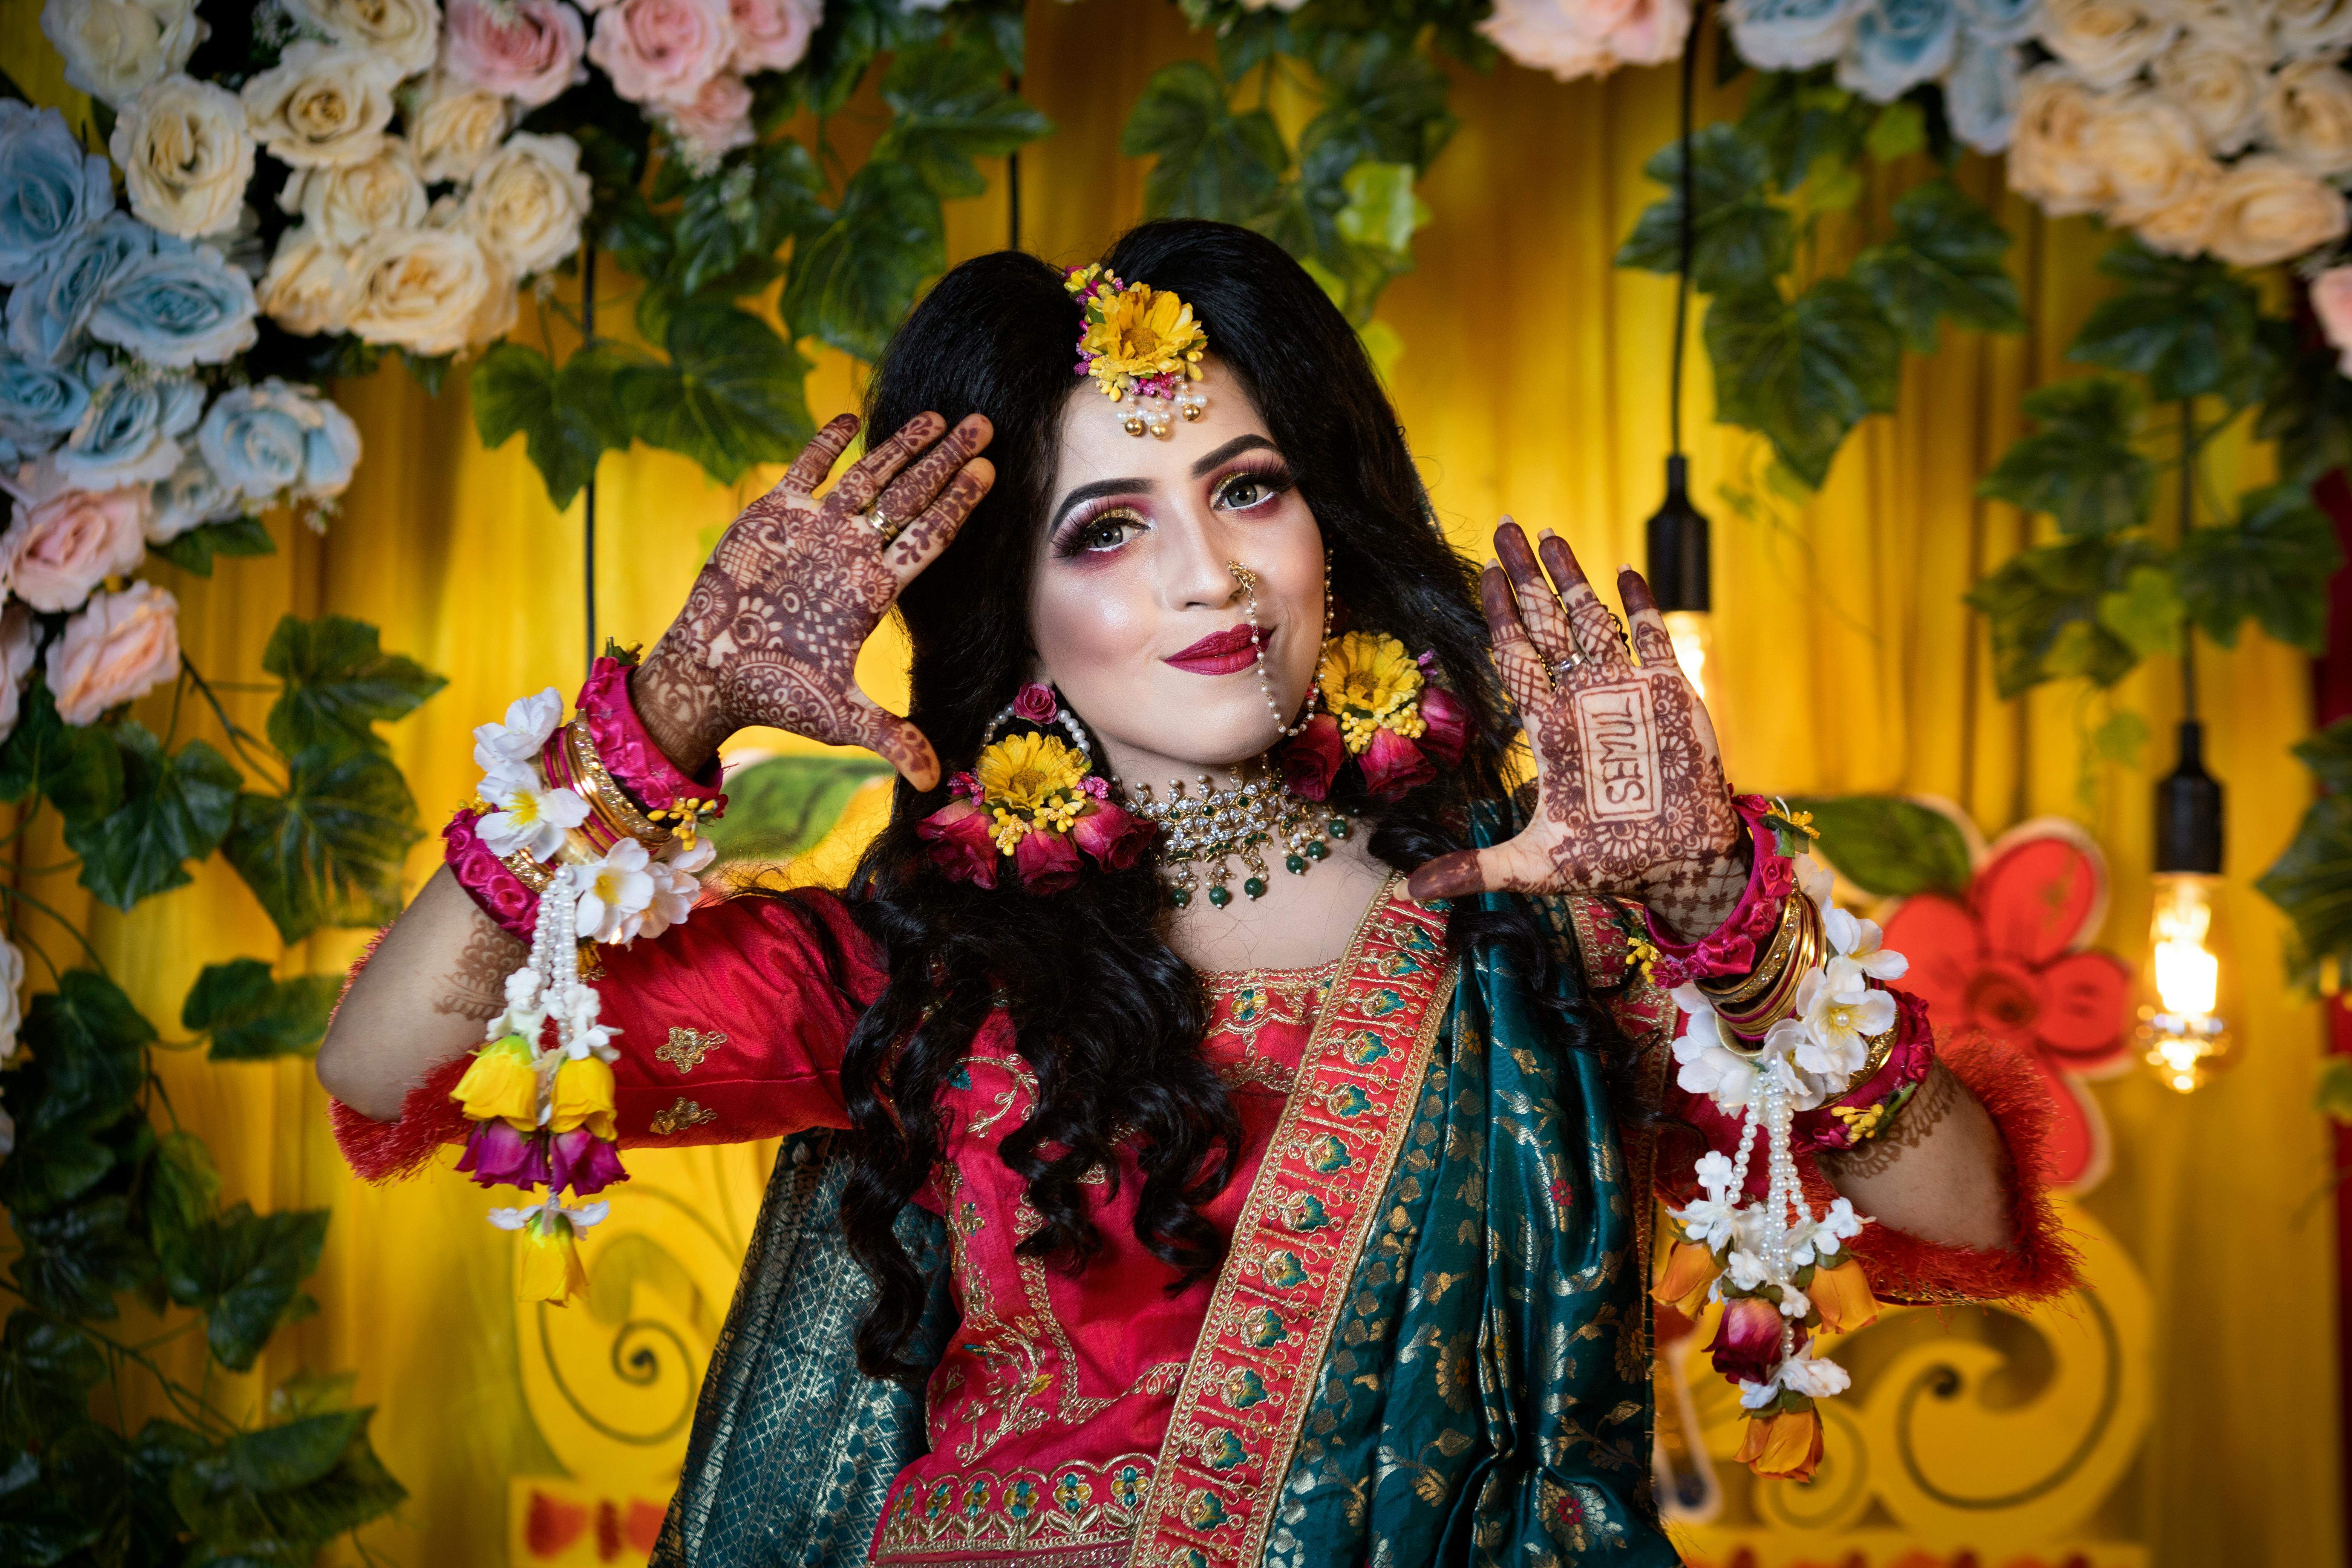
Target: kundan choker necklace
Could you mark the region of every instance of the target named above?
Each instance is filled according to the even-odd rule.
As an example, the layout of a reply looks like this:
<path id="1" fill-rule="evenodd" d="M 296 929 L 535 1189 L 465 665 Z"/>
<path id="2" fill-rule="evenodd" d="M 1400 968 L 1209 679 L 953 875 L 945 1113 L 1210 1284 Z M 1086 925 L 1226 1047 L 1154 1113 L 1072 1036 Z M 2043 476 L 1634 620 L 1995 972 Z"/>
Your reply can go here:
<path id="1" fill-rule="evenodd" d="M 1173 906 L 1188 907 L 1197 889 L 1205 881 L 1209 903 L 1222 909 L 1232 902 L 1233 860 L 1239 860 L 1247 872 L 1241 891 L 1253 900 L 1264 896 L 1269 885 L 1264 846 L 1280 846 L 1285 870 L 1299 876 L 1329 854 L 1326 839 L 1345 840 L 1352 826 L 1345 816 L 1312 803 L 1290 790 L 1265 757 L 1236 766 L 1234 784 L 1220 786 L 1203 773 L 1190 785 L 1172 778 L 1163 799 L 1148 784 L 1131 791 L 1120 784 L 1131 811 L 1161 828 L 1159 867 Z"/>

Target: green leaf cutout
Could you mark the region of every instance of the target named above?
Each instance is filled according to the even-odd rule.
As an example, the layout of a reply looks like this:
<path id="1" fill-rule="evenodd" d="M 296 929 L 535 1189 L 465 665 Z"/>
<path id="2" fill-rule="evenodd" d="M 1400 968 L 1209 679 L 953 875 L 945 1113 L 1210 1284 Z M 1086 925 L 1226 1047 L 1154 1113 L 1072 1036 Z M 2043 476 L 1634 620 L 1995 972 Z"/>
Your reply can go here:
<path id="1" fill-rule="evenodd" d="M 1692 142 L 1692 181 L 1696 217 L 1692 261 L 1693 285 L 1702 292 L 1718 294 L 1738 291 L 1755 303 L 1772 292 L 1771 280 L 1789 267 L 1794 234 L 1790 214 L 1769 198 L 1769 161 L 1764 149 L 1733 124 L 1718 122 L 1698 130 Z M 1666 187 L 1666 197 L 1645 209 L 1616 257 L 1616 265 L 1668 274 L 1677 272 L 1680 263 L 1681 152 L 1678 141 L 1659 151 L 1644 166 L 1644 175 Z"/>
<path id="2" fill-rule="evenodd" d="M 273 978 L 269 964 L 255 959 L 243 958 L 205 967 L 184 1004 L 182 1024 L 189 1031 L 211 1036 L 210 1058 L 216 1060 L 255 1060 L 310 1052 L 322 1038 L 341 982 L 335 975 L 302 975 L 282 981 Z"/>
<path id="3" fill-rule="evenodd" d="M 2241 623 L 2251 617 L 2274 638 L 2318 654 L 2326 644 L 2329 580 L 2344 562 L 2333 525 L 2300 484 L 2277 484 L 2241 496 L 2241 515 L 2236 524 L 2190 529 L 2172 563 L 2183 603 L 2200 628 L 2221 647 L 2234 647 Z"/>
<path id="4" fill-rule="evenodd" d="M 1856 795 L 1841 797 L 1807 797 L 1790 801 L 1793 808 L 1811 813 L 1821 855 L 1849 880 L 1871 894 L 1886 897 L 1928 892 L 1961 893 L 1973 875 L 1969 846 L 1958 827 L 1945 815 L 1909 800 L 1892 795 Z"/>
<path id="5" fill-rule="evenodd" d="M 134 720 L 116 727 L 123 780 L 121 806 L 103 818 L 67 823 L 65 843 L 83 859 L 79 881 L 103 903 L 126 911 L 145 898 L 189 883 L 188 862 L 205 858 L 217 847 L 229 828 L 241 777 L 236 767 L 206 742 L 192 740 L 175 754 L 166 755 L 154 734 Z"/>
<path id="6" fill-rule="evenodd" d="M 1849 279 L 1824 278 L 1790 302 L 1768 288 L 1719 296 L 1709 306 L 1704 336 L 1716 371 L 1717 419 L 1759 431 L 1769 438 L 1781 460 L 1809 485 L 1819 488 L 1845 434 L 1868 414 L 1892 411 L 1900 362 L 1900 341 L 1867 294 Z"/>
<path id="7" fill-rule="evenodd" d="M 224 851 L 289 943 L 299 942 L 322 925 L 378 925 L 395 918 L 402 905 L 400 878 L 405 848 L 418 837 L 415 805 L 397 768 L 379 754 L 310 747 L 289 759 L 289 785 L 284 795 L 242 794 Z"/>
<path id="8" fill-rule="evenodd" d="M 1895 237 L 1864 251 L 1852 266 L 1851 276 L 1867 290 L 1915 353 L 1934 353 L 1940 341 L 1939 323 L 1946 317 L 1963 328 L 2015 333 L 2025 327 L 2019 292 L 2001 262 L 2011 238 L 1985 209 L 1948 180 L 1934 180 L 1907 191 L 1893 206 Z"/>
<path id="9" fill-rule="evenodd" d="M 270 744 L 289 754 L 308 749 L 385 751 L 386 743 L 372 726 L 404 717 L 444 687 L 446 679 L 404 656 L 382 651 L 376 626 L 334 614 L 308 622 L 289 615 L 280 619 L 261 658 L 264 668 L 285 683 L 268 716 L 266 730 Z"/>
<path id="10" fill-rule="evenodd" d="M 1979 494 L 2055 517 L 2063 532 L 2078 537 L 2100 536 L 2138 527 L 2147 521 L 2155 486 L 2155 465 L 2132 445 L 2144 405 L 2138 387 L 2118 376 L 2089 376 L 2051 384 L 2036 389 L 2023 400 L 2023 410 L 2041 428 L 2016 440 L 1979 486 Z"/>

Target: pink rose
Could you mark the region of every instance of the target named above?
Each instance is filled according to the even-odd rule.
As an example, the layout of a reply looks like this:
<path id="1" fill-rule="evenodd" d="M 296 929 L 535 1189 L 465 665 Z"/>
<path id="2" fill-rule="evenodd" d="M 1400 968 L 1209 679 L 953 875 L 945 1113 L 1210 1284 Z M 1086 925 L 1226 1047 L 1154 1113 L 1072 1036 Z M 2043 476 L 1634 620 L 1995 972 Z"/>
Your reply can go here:
<path id="1" fill-rule="evenodd" d="M 1459 762 L 1467 742 L 1468 712 L 1462 703 L 1449 693 L 1434 687 L 1424 687 L 1420 700 L 1420 713 L 1425 726 L 1423 746 L 1442 766 L 1450 766 Z"/>
<path id="2" fill-rule="evenodd" d="M 2321 271 L 2310 285 L 2310 300 L 2327 342 L 2340 352 L 2339 365 L 2344 374 L 2352 375 L 2352 266 L 2338 266 Z"/>
<path id="3" fill-rule="evenodd" d="M 658 115 L 689 162 L 698 165 L 713 164 L 729 151 L 751 144 L 757 139 L 751 115 L 752 94 L 741 77 L 723 72 L 709 79 L 690 102 L 665 105 Z"/>
<path id="4" fill-rule="evenodd" d="M 1048 895 L 1063 891 L 1076 883 L 1081 865 L 1069 835 L 1049 830 L 1032 830 L 1021 839 L 1014 857 L 1024 888 L 1033 895 Z"/>
<path id="5" fill-rule="evenodd" d="M 1322 801 L 1328 798 L 1330 786 L 1347 756 L 1336 718 L 1327 713 L 1315 716 L 1300 732 L 1283 745 L 1280 763 L 1288 788 L 1307 800 Z"/>
<path id="6" fill-rule="evenodd" d="M 21 692 L 33 672 L 35 650 L 35 625 L 30 608 L 21 602 L 11 602 L 0 613 L 0 742 L 13 731 L 20 713 Z"/>
<path id="7" fill-rule="evenodd" d="M 1376 796 L 1393 798 L 1436 777 L 1435 764 L 1417 743 L 1384 728 L 1377 730 L 1360 760 L 1369 791 Z"/>
<path id="8" fill-rule="evenodd" d="M 543 105 L 585 77 L 581 63 L 586 37 L 579 14 L 559 0 L 446 0 L 442 64 L 448 72 L 474 85 L 533 107 Z"/>
<path id="9" fill-rule="evenodd" d="M 471 1173 L 477 1184 L 485 1186 L 511 1185 L 528 1188 L 546 1182 L 550 1173 L 546 1142 L 538 1136 L 519 1131 L 502 1118 L 474 1123 L 456 1169 Z"/>
<path id="10" fill-rule="evenodd" d="M 1039 726 L 1054 723 L 1058 717 L 1058 704 L 1050 687 L 1038 683 L 1029 683 L 1021 688 L 1012 706 L 1013 714 L 1016 718 Z"/>
<path id="11" fill-rule="evenodd" d="M 982 806 L 970 800 L 957 800 L 917 824 L 918 837 L 927 844 L 926 854 L 934 866 L 951 879 L 969 881 L 987 890 L 995 887 L 999 853 L 990 833 L 991 818 Z"/>
<path id="12" fill-rule="evenodd" d="M 1078 847 L 1108 869 L 1126 869 L 1133 865 L 1156 830 L 1156 826 L 1106 801 L 1099 803 L 1076 820 L 1071 836 Z"/>
<path id="13" fill-rule="evenodd" d="M 822 19 L 822 0 L 730 0 L 730 11 L 736 36 L 736 49 L 730 63 L 731 70 L 746 76 L 761 70 L 784 70 L 799 63 L 806 53 L 813 32 Z"/>
<path id="14" fill-rule="evenodd" d="M 1734 1382 L 1764 1383 L 1780 1359 L 1782 1315 L 1775 1302 L 1761 1298 L 1741 1297 L 1726 1301 L 1717 1335 L 1708 1346 L 1716 1371 Z M 1801 1321 L 1795 1324 L 1795 1348 L 1801 1348 L 1809 1335 Z"/>
<path id="15" fill-rule="evenodd" d="M 711 79 L 721 71 L 735 48 L 736 37 L 726 0 L 622 0 L 599 13 L 587 57 L 609 75 L 619 96 L 630 101 L 678 106 L 693 103 Z"/>
<path id="16" fill-rule="evenodd" d="M 583 1127 L 552 1135 L 550 1141 L 551 1169 L 546 1181 L 551 1194 L 560 1192 L 568 1185 L 577 1197 L 593 1194 L 613 1184 L 629 1179 L 613 1143 L 596 1137 L 589 1129 Z"/>
<path id="17" fill-rule="evenodd" d="M 5 560 L 8 588 L 35 609 L 50 612 L 72 609 L 81 604 L 104 578 L 135 570 L 143 558 L 152 486 L 142 485 L 101 491 L 63 489 L 31 505 L 20 500 L 15 506 L 13 525 L 0 540 L 0 560 Z"/>
<path id="18" fill-rule="evenodd" d="M 118 593 L 94 595 L 84 610 L 71 617 L 47 654 L 45 673 L 60 717 L 68 725 L 88 725 L 114 705 L 140 697 L 176 673 L 180 660 L 176 600 L 168 592 L 142 580 Z"/>

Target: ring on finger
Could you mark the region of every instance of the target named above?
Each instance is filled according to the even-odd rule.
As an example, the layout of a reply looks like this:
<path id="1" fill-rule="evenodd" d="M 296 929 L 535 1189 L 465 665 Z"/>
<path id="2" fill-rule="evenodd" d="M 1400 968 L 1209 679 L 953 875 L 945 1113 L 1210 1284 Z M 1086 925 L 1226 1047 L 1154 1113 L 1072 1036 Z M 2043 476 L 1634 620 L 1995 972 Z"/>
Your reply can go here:
<path id="1" fill-rule="evenodd" d="M 875 530 L 883 542 L 887 543 L 894 540 L 902 530 L 904 525 L 894 521 L 878 505 L 861 515 L 861 519 Z"/>
<path id="2" fill-rule="evenodd" d="M 1587 658 L 1580 652 L 1575 652 L 1552 662 L 1548 668 L 1554 679 L 1564 679 L 1585 662 Z"/>

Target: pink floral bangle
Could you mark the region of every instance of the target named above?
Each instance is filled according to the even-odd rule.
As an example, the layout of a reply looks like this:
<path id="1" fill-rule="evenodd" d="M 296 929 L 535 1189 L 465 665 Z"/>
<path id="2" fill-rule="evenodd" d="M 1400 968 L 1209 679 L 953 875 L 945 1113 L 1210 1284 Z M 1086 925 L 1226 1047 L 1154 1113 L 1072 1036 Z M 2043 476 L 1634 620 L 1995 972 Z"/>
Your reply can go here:
<path id="1" fill-rule="evenodd" d="M 1729 916 L 1713 931 L 1688 943 L 1671 937 L 1646 908 L 1642 912 L 1650 942 L 1656 952 L 1653 973 L 1658 984 L 1669 988 L 1703 980 L 1748 974 L 1754 969 L 1760 951 L 1769 944 L 1780 920 L 1785 900 L 1796 891 L 1793 860 L 1780 850 L 1777 834 L 1765 821 L 1771 805 L 1763 796 L 1733 796 L 1732 806 L 1746 826 L 1751 841 L 1751 867 L 1747 885 Z"/>
<path id="2" fill-rule="evenodd" d="M 511 935 L 527 943 L 533 939 L 539 896 L 480 839 L 477 827 L 478 814 L 470 808 L 460 808 L 444 829 L 445 862 L 455 879 L 480 908 Z"/>
<path id="3" fill-rule="evenodd" d="M 699 815 L 714 817 L 724 807 L 725 796 L 718 792 L 721 769 L 715 756 L 698 774 L 689 775 L 676 766 L 654 741 L 634 707 L 629 680 L 634 665 L 608 656 L 597 659 L 577 699 L 575 721 L 584 725 L 605 772 L 648 814 L 667 811 L 682 799 L 709 803 Z M 562 742 L 560 730 L 550 746 Z"/>

